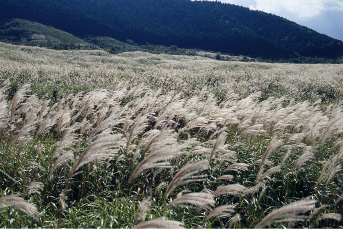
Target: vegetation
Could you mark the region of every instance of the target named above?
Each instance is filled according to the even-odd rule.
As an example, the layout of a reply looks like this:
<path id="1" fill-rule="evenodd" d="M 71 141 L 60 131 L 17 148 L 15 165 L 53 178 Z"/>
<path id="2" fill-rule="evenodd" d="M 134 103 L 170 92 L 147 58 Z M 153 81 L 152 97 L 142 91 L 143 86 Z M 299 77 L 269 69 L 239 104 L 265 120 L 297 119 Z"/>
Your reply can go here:
<path id="1" fill-rule="evenodd" d="M 21 44 L 28 45 L 45 47 L 57 49 L 88 49 L 92 46 L 83 41 L 83 40 L 63 31 L 37 23 L 21 19 L 13 19 L 11 20 L 6 20 L 0 21 L 0 40 L 4 42 L 8 42 L 16 44 Z"/>
<path id="2" fill-rule="evenodd" d="M 125 43 L 128 39 L 141 45 L 151 44 L 169 46 L 175 45 L 181 48 L 209 50 L 226 54 L 241 55 L 272 60 L 303 60 L 312 61 L 311 58 L 337 60 L 343 56 L 343 42 L 318 33 L 312 30 L 277 16 L 257 11 L 252 11 L 246 8 L 218 2 L 179 0 L 85 0 L 81 1 L 77 0 L 0 0 L 0 16 L 7 19 L 18 18 L 34 21 L 60 29 L 82 38 L 90 37 L 110 37 Z"/>
<path id="3" fill-rule="evenodd" d="M 341 65 L 309 65 L 226 62 L 195 56 L 178 56 L 131 52 L 114 55 L 98 50 L 88 51 L 84 50 L 60 51 L 34 47 L 17 46 L 0 43 L 0 75 L 2 84 L 0 94 L 0 227 L 161 227 L 277 227 L 341 227 L 343 190 L 341 165 L 343 158 L 342 138 L 343 124 Z"/>

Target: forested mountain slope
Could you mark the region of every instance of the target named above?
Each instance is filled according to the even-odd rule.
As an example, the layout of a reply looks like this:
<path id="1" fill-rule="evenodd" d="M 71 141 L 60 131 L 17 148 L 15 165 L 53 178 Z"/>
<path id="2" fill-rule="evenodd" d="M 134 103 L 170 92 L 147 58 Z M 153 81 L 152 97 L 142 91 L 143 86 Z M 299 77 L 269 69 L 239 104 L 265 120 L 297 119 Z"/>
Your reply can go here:
<path id="1" fill-rule="evenodd" d="M 277 16 L 257 11 L 252 11 L 247 8 L 216 2 L 180 0 L 60 0 L 0 0 L 0 14 L 2 18 L 20 18 L 35 21 L 61 29 L 79 37 L 98 36 L 108 36 L 123 41 L 130 39 L 139 44 L 145 44 L 176 45 L 183 48 L 195 48 L 232 54 L 275 59 L 282 58 L 309 57 L 338 58 L 343 56 L 343 42 L 318 33 L 312 30 Z"/>

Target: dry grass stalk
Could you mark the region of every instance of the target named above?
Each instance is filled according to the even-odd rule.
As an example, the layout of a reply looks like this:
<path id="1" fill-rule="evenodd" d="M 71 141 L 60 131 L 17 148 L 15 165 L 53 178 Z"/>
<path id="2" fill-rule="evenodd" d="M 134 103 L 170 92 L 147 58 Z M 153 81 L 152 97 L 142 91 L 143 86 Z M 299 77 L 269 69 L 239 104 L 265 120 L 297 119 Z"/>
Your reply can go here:
<path id="1" fill-rule="evenodd" d="M 199 181 L 203 181 L 205 177 L 192 176 L 203 171 L 209 168 L 209 164 L 208 160 L 203 160 L 201 161 L 185 165 L 183 168 L 181 168 L 179 172 L 175 175 L 173 179 L 170 183 L 166 191 L 165 195 L 166 197 L 176 188 L 181 185 L 184 185 L 191 182 Z"/>
<path id="2" fill-rule="evenodd" d="M 7 196 L 0 198 L 0 208 L 5 207 L 13 207 L 33 217 L 37 215 L 38 214 L 36 206 L 27 202 L 23 198 L 18 195 L 10 195 L 8 196 Z"/>
<path id="3" fill-rule="evenodd" d="M 150 221 L 141 223 L 135 226 L 134 228 L 169 228 L 173 228 L 177 229 L 180 228 L 184 228 L 182 223 L 178 221 L 174 221 L 166 219 L 165 217 L 161 217 Z"/>
<path id="4" fill-rule="evenodd" d="M 151 204 L 151 197 L 150 197 L 143 199 L 140 203 L 138 207 L 137 214 L 137 219 L 135 220 L 140 221 L 144 222 L 145 220 L 146 215 L 146 211 L 150 208 Z"/>
<path id="5" fill-rule="evenodd" d="M 178 195 L 178 197 L 170 202 L 167 206 L 168 207 L 173 206 L 171 205 L 176 205 L 184 207 L 188 207 L 189 204 L 194 205 L 198 207 L 198 209 L 204 209 L 208 211 L 211 211 L 215 204 L 214 195 L 210 193 L 202 192 L 198 192 L 200 193 L 190 193 L 182 195 Z"/>
<path id="6" fill-rule="evenodd" d="M 218 207 L 212 210 L 205 219 L 205 221 L 209 220 L 210 218 L 219 216 L 220 217 L 231 217 L 234 212 L 235 214 L 235 206 L 233 205 L 225 205 Z"/>
<path id="7" fill-rule="evenodd" d="M 306 212 L 311 211 L 315 209 L 315 203 L 318 201 L 313 200 L 305 199 L 307 200 L 302 200 L 289 204 L 278 209 L 274 210 L 260 221 L 255 227 L 256 228 L 264 228 L 276 222 L 304 221 L 309 217 L 304 215 Z"/>
<path id="8" fill-rule="evenodd" d="M 0 168 L 0 172 L 5 175 L 5 176 L 11 180 L 15 183 L 19 182 L 18 181 L 11 177 L 11 176 L 1 169 Z"/>

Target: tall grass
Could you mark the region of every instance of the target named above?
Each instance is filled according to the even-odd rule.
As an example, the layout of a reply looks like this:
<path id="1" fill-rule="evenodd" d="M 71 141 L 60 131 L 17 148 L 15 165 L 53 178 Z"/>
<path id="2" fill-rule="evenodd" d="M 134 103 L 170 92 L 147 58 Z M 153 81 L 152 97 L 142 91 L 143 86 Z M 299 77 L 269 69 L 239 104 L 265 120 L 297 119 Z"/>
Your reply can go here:
<path id="1" fill-rule="evenodd" d="M 99 68 L 104 67 L 98 59 L 128 61 L 123 65 L 132 71 L 134 59 L 142 59 L 152 54 L 128 53 L 113 57 L 101 51 L 81 51 L 77 54 L 58 52 L 35 48 L 28 49 L 37 53 L 29 53 L 23 48 L 0 44 L 8 53 L 1 58 L 2 63 L 9 63 L 8 55 L 28 55 L 31 59 L 23 61 L 25 66 L 6 66 L 9 80 L 4 82 L 0 90 L 0 227 L 161 227 L 283 227 L 337 227 L 341 225 L 343 187 L 341 166 L 342 160 L 343 111 L 341 104 L 336 101 L 314 101 L 321 96 L 314 93 L 306 99 L 292 98 L 292 93 L 275 97 L 258 92 L 251 88 L 244 89 L 244 81 L 224 91 L 223 85 L 205 87 L 199 75 L 193 78 L 199 90 L 192 90 L 192 85 L 186 84 L 187 75 L 174 78 L 175 71 L 171 69 L 167 80 L 163 75 L 169 72 L 159 72 L 161 77 L 157 80 L 156 74 L 145 73 L 130 76 L 136 83 L 119 83 L 110 89 L 96 89 L 112 79 L 97 70 L 84 84 L 93 81 L 84 92 L 44 96 L 35 86 L 40 79 L 35 77 L 37 66 L 61 56 L 61 68 L 67 68 L 66 59 L 74 57 L 68 68 L 72 68 L 77 55 L 86 55 L 88 64 L 99 64 Z M 151 61 L 167 61 L 152 67 L 154 71 L 173 64 L 198 71 L 204 68 L 199 64 L 204 63 L 207 67 L 233 64 L 193 57 L 179 57 L 162 55 Z M 28 66 L 29 61 L 34 62 L 31 71 L 31 85 L 20 86 L 16 84 L 17 73 Z M 52 70 L 43 77 L 55 77 L 52 85 L 67 82 L 72 78 L 56 77 L 57 70 Z M 284 73 L 287 66 L 261 64 Z M 91 70 L 74 69 L 75 78 Z M 117 62 L 109 69 L 102 69 L 104 74 L 122 65 Z M 51 56 L 46 59 L 39 60 L 39 55 L 46 52 Z M 338 73 L 341 66 L 330 66 L 331 71 Z M 178 58 L 190 59 L 191 63 L 183 64 Z M 223 90 L 224 96 L 215 96 L 216 90 Z M 279 85 L 292 82 L 286 77 Z M 246 63 L 240 63 L 243 69 L 249 68 Z M 296 67 L 309 70 L 305 64 Z M 240 94 L 243 90 L 248 90 L 248 94 Z M 232 82 L 225 77 L 225 83 Z"/>

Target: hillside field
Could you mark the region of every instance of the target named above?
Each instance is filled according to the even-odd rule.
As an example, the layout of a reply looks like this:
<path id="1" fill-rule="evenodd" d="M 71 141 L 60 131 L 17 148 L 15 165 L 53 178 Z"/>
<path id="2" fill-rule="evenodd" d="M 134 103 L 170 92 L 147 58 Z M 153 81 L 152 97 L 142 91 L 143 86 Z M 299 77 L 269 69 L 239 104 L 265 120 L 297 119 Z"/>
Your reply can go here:
<path id="1" fill-rule="evenodd" d="M 255 62 L 221 61 L 200 56 L 153 54 L 142 52 L 126 52 L 114 55 L 101 50 L 54 50 L 0 43 L 0 227 L 157 227 L 227 227 L 231 228 L 254 227 L 342 227 L 343 171 L 343 64 L 283 64 Z"/>

